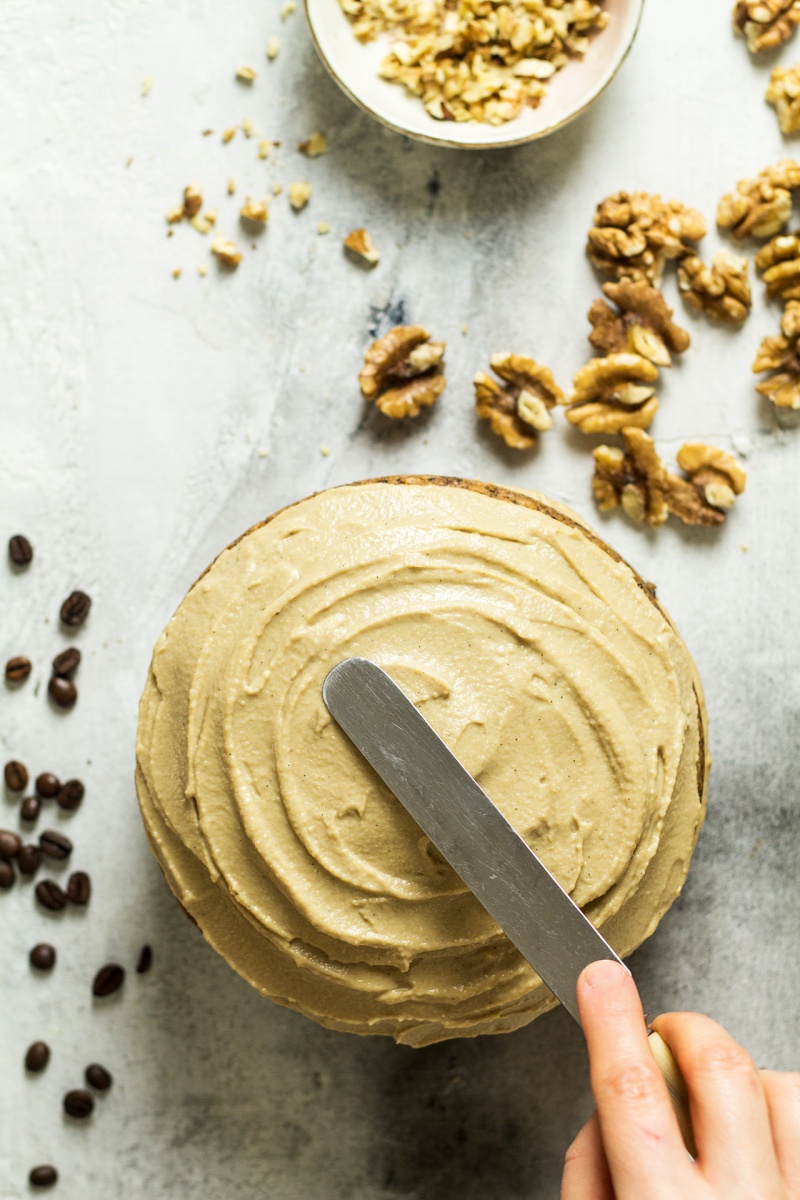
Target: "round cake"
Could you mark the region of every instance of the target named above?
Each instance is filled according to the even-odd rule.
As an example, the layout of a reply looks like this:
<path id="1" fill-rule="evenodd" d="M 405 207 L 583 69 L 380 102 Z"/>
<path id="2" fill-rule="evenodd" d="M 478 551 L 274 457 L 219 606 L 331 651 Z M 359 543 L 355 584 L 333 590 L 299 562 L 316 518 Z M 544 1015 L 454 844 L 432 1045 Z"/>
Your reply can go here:
<path id="1" fill-rule="evenodd" d="M 330 668 L 347 656 L 373 659 L 394 678 L 620 955 L 628 954 L 651 934 L 682 888 L 704 813 L 707 769 L 705 717 L 700 686 L 689 652 L 648 586 L 571 511 L 533 494 L 450 478 L 405 476 L 334 488 L 292 505 L 252 529 L 221 554 L 191 589 L 157 643 L 140 709 L 137 788 L 148 839 L 175 896 L 215 949 L 259 991 L 333 1029 L 391 1036 L 410 1045 L 516 1029 L 557 1003 L 552 995 L 332 720 L 322 700 L 322 684 Z"/>

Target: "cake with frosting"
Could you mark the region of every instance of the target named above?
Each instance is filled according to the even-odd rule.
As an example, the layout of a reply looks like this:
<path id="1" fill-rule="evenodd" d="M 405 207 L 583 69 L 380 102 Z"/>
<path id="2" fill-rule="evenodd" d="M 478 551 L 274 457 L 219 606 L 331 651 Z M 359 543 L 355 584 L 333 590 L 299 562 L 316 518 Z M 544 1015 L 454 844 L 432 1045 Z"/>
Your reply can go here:
<path id="1" fill-rule="evenodd" d="M 704 812 L 707 769 L 705 717 L 700 686 L 689 652 L 649 586 L 571 511 L 534 494 L 458 479 L 405 476 L 334 488 L 294 504 L 253 528 L 223 552 L 191 588 L 156 645 L 140 711 L 136 785 L 148 839 L 175 896 L 212 945 L 253 987 L 332 1029 L 389 1036 L 411 1045 L 516 1029 L 554 1005 L 556 1000 L 330 717 L 321 696 L 324 677 L 345 656 L 369 657 L 392 676 L 614 948 L 626 956 L 651 934 L 683 886 Z"/>

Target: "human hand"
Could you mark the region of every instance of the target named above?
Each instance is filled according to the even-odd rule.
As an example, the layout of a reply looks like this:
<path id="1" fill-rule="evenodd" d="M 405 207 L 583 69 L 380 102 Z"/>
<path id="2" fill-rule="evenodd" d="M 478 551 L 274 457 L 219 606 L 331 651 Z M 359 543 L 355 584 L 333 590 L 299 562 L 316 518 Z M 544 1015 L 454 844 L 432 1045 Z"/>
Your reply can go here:
<path id="1" fill-rule="evenodd" d="M 601 961 L 586 967 L 578 983 L 578 1001 L 588 1048 L 596 1112 L 567 1151 L 560 1200 L 800 1200 L 800 1075 L 758 1070 L 747 1052 L 720 1026 L 707 1017 L 689 1013 L 665 1014 L 652 1023 L 670 1047 L 686 1080 L 698 1153 L 695 1162 L 686 1153 L 664 1081 L 650 1053 L 644 1016 L 635 983 L 627 971 L 614 961 Z"/>

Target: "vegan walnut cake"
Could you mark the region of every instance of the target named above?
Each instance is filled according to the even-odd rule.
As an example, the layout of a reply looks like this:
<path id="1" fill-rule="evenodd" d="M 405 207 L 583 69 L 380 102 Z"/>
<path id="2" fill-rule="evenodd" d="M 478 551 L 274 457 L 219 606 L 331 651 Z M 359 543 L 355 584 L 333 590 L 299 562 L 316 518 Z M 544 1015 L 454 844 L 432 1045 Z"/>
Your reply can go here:
<path id="1" fill-rule="evenodd" d="M 650 935 L 683 886 L 705 806 L 705 720 L 700 687 L 690 656 L 669 619 L 637 575 L 571 512 L 531 494 L 450 478 L 400 477 L 331 489 L 284 509 L 225 550 L 191 589 L 157 643 L 140 710 L 137 787 L 149 840 L 175 895 L 212 945 L 258 990 L 334 1029 L 388 1035 L 408 1044 L 514 1030 L 554 1005 L 555 999 L 333 722 L 322 701 L 322 681 L 335 663 L 352 654 L 373 659 L 392 675 L 614 947 L 626 955 Z"/>

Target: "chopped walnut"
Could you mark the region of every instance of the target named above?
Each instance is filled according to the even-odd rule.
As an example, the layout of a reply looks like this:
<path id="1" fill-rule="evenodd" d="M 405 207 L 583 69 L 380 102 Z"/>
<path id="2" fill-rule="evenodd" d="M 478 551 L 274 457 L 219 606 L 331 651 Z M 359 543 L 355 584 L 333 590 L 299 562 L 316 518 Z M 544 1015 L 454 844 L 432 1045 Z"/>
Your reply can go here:
<path id="1" fill-rule="evenodd" d="M 509 0 L 502 4 L 473 0 L 462 0 L 457 4 L 419 0 L 340 0 L 341 6 L 352 23 L 354 35 L 364 43 L 388 32 L 391 36 L 390 51 L 380 66 L 380 76 L 402 85 L 421 100 L 428 113 L 439 121 L 484 121 L 497 126 L 515 117 L 527 106 L 537 107 L 546 93 L 546 81 L 572 59 L 583 57 L 593 34 L 606 26 L 608 18 L 601 4 L 591 0 Z"/>
<path id="2" fill-rule="evenodd" d="M 690 344 L 689 335 L 672 321 L 672 312 L 660 291 L 643 280 L 622 279 L 618 282 L 605 283 L 603 293 L 619 308 L 618 313 L 603 299 L 595 300 L 587 315 L 592 327 L 589 342 L 604 355 L 626 351 L 638 354 L 658 366 L 671 366 L 671 352 L 682 353 Z"/>
<path id="3" fill-rule="evenodd" d="M 745 36 L 748 48 L 753 53 L 774 49 L 787 40 L 800 22 L 800 0 L 738 0 L 734 7 L 733 16 L 734 29 Z"/>
<path id="4" fill-rule="evenodd" d="M 681 261 L 678 270 L 678 280 L 679 288 L 687 305 L 697 312 L 703 312 L 713 320 L 731 324 L 740 324 L 745 321 L 749 313 L 752 301 L 748 277 L 748 260 L 723 248 L 714 256 L 711 266 L 706 266 L 698 256 L 690 256 Z"/>
<path id="5" fill-rule="evenodd" d="M 633 520 L 655 527 L 663 524 L 671 512 L 685 524 L 709 526 L 721 525 L 736 496 L 745 489 L 745 473 L 732 456 L 716 448 L 698 444 L 685 444 L 678 453 L 678 462 L 686 477 L 682 478 L 667 471 L 650 437 L 640 429 L 626 428 L 622 432 L 625 449 L 607 446 L 597 447 L 594 452 L 595 471 L 592 483 L 595 499 L 601 511 L 608 511 L 620 506 Z"/>
<path id="6" fill-rule="evenodd" d="M 769 238 L 778 233 L 790 219 L 792 208 L 791 192 L 800 186 L 800 165 L 790 159 L 785 159 L 759 173 L 755 179 L 742 179 L 737 185 L 735 192 L 724 195 L 719 203 L 717 211 L 717 224 L 721 229 L 730 230 L 735 238 L 740 239 L 750 236 L 758 238 Z"/>
<path id="7" fill-rule="evenodd" d="M 182 205 L 176 205 L 167 210 L 166 217 L 167 224 L 173 224 L 181 222 L 184 216 L 184 209 Z"/>
<path id="8" fill-rule="evenodd" d="M 756 390 L 779 408 L 800 409 L 800 302 L 793 300 L 786 305 L 781 322 L 781 335 L 765 337 L 762 341 L 752 368 L 754 373 L 773 372 L 768 378 L 756 385 Z"/>
<path id="9" fill-rule="evenodd" d="M 200 186 L 196 184 L 189 184 L 184 190 L 183 208 L 184 214 L 187 218 L 191 218 L 198 214 L 202 206 L 202 191 Z"/>
<path id="10" fill-rule="evenodd" d="M 756 265 L 762 275 L 769 296 L 779 298 L 785 302 L 800 299 L 800 234 L 783 234 L 775 237 L 762 247 L 755 259 Z"/>
<path id="11" fill-rule="evenodd" d="M 236 127 L 231 127 L 223 131 L 221 138 L 223 144 L 228 144 L 234 137 L 236 133 Z"/>
<path id="12" fill-rule="evenodd" d="M 280 42 L 277 36 L 273 35 L 268 40 L 266 48 L 266 56 L 271 61 L 277 57 L 280 49 Z"/>
<path id="13" fill-rule="evenodd" d="M 359 382 L 363 396 L 374 403 L 379 410 L 390 418 L 416 417 L 422 408 L 432 406 L 445 387 L 444 364 L 445 343 L 431 341 L 429 332 L 421 326 L 397 326 L 373 343 L 365 353 L 365 365 L 359 375 Z"/>
<path id="14" fill-rule="evenodd" d="M 536 445 L 539 433 L 549 430 L 552 426 L 551 408 L 564 402 L 563 392 L 556 384 L 549 368 L 541 366 L 530 357 L 509 353 L 493 355 L 489 364 L 505 386 L 496 382 L 492 377 L 480 372 L 474 378 L 477 416 L 490 422 L 492 431 L 514 449 L 529 449 Z"/>
<path id="15" fill-rule="evenodd" d="M 308 203 L 310 199 L 312 190 L 310 185 L 306 182 L 296 182 L 289 185 L 288 192 L 289 201 L 292 208 L 296 211 L 302 210 Z"/>
<path id="16" fill-rule="evenodd" d="M 240 217 L 242 221 L 260 225 L 266 224 L 268 217 L 267 203 L 263 200 L 248 199 L 242 207 L 240 211 Z"/>
<path id="17" fill-rule="evenodd" d="M 348 234 L 343 240 L 343 247 L 352 255 L 370 267 L 377 265 L 380 260 L 380 254 L 369 232 L 364 228 L 359 228 Z"/>
<path id="18" fill-rule="evenodd" d="M 316 157 L 326 153 L 328 149 L 327 138 L 320 131 L 315 131 L 310 137 L 302 141 L 298 145 L 298 150 L 308 157 Z"/>
<path id="19" fill-rule="evenodd" d="M 767 102 L 775 107 L 781 132 L 787 135 L 792 135 L 800 132 L 800 64 L 792 67 L 777 67 L 772 71 L 769 84 L 764 95 Z"/>
<path id="20" fill-rule="evenodd" d="M 588 237 L 587 253 L 594 267 L 617 278 L 645 279 L 654 284 L 661 282 L 665 260 L 683 257 L 695 251 L 689 243 L 702 239 L 706 232 L 706 222 L 700 213 L 675 201 L 663 202 L 658 194 L 620 192 L 603 200 L 597 207 Z"/>
<path id="21" fill-rule="evenodd" d="M 231 269 L 235 269 L 240 263 L 242 256 L 232 241 L 222 236 L 217 236 L 213 241 L 211 245 L 211 251 L 219 260 L 222 265 Z"/>
<path id="22" fill-rule="evenodd" d="M 252 67 L 245 65 L 240 67 L 235 71 L 236 79 L 242 82 L 251 83 L 257 78 L 257 72 Z"/>
<path id="23" fill-rule="evenodd" d="M 627 427 L 648 428 L 659 405 L 652 386 L 658 378 L 658 368 L 649 360 L 636 353 L 618 352 L 602 358 L 593 358 L 575 374 L 572 393 L 567 402 L 570 406 L 566 414 L 568 421 L 585 433 L 616 433 Z"/>

